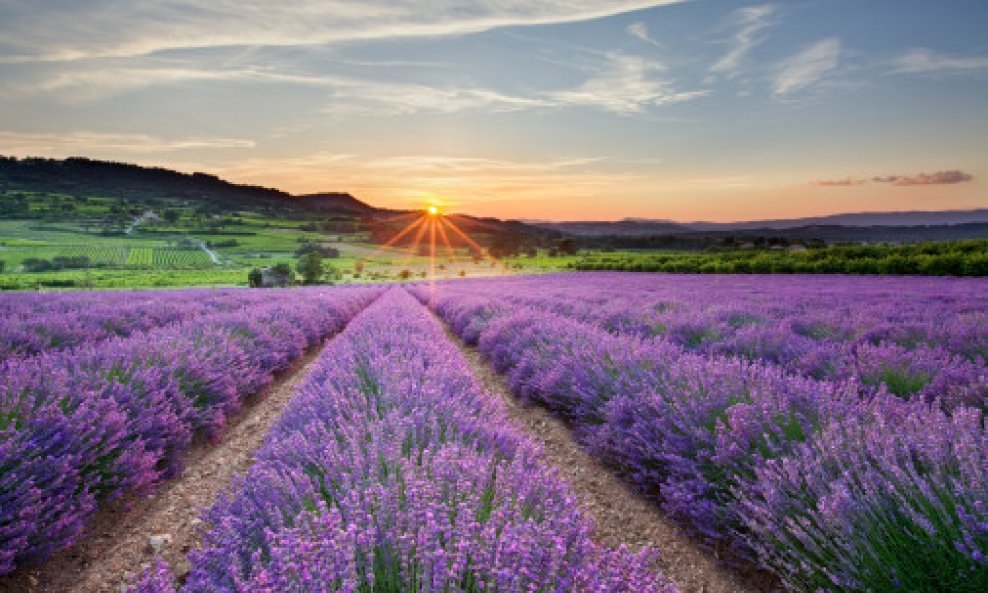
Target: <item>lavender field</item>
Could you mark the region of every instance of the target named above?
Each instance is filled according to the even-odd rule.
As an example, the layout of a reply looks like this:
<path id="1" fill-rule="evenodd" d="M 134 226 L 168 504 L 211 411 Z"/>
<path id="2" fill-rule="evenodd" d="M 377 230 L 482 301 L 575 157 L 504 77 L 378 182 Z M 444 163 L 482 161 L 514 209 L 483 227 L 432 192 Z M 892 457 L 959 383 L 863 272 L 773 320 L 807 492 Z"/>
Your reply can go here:
<path id="1" fill-rule="evenodd" d="M 982 280 L 937 281 L 913 278 L 831 278 L 816 276 L 709 277 L 662 275 L 593 274 L 457 283 L 415 290 L 467 342 L 477 344 L 520 398 L 549 408 L 569 421 L 578 440 L 710 545 L 773 571 L 788 589 L 796 591 L 979 591 L 988 586 L 988 451 L 984 417 L 988 402 L 985 362 L 988 345 L 988 284 Z"/>
<path id="2" fill-rule="evenodd" d="M 484 387 L 460 349 L 476 348 L 517 399 L 561 418 L 580 447 L 690 537 L 691 544 L 735 573 L 763 575 L 745 590 L 832 591 L 988 591 L 988 441 L 984 417 L 988 402 L 988 282 L 982 279 L 786 276 L 699 276 L 581 273 L 464 280 L 393 287 L 8 295 L 0 303 L 0 572 L 14 578 L 67 548 L 86 546 L 93 517 L 123 498 L 134 500 L 182 480 L 187 454 L 195 441 L 222 448 L 229 418 L 312 349 L 325 345 L 245 469 L 199 517 L 196 544 L 179 563 L 152 556 L 131 582 L 131 592 L 295 591 L 636 592 L 685 590 L 663 568 L 660 546 L 610 547 L 601 543 L 592 511 L 559 472 L 537 434 L 514 422 L 505 401 Z"/>

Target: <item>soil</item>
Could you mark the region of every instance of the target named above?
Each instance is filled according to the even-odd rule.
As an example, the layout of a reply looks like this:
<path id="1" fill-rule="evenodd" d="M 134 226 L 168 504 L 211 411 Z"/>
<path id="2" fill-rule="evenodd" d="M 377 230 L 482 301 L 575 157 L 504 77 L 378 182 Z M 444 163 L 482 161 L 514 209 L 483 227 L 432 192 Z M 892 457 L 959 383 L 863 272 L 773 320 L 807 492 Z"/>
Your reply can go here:
<path id="1" fill-rule="evenodd" d="M 127 497 L 98 511 L 82 539 L 39 566 L 21 566 L 14 573 L 0 578 L 0 593 L 118 593 L 160 554 L 180 578 L 189 570 L 186 554 L 201 541 L 199 514 L 215 501 L 235 476 L 243 473 L 253 461 L 253 455 L 296 391 L 308 368 L 324 347 L 316 347 L 278 377 L 265 392 L 249 398 L 240 412 L 229 419 L 227 432 L 219 444 L 196 442 L 186 457 L 186 468 L 182 475 L 161 485 L 147 497 Z M 582 450 L 572 437 L 569 427 L 542 408 L 524 406 L 512 395 L 503 377 L 494 372 L 476 349 L 468 346 L 446 328 L 450 340 L 458 346 L 482 385 L 505 402 L 511 418 L 544 448 L 545 458 L 569 484 L 583 511 L 595 521 L 597 542 L 608 547 L 626 546 L 633 551 L 648 545 L 660 551 L 656 567 L 685 593 L 764 593 L 775 589 L 774 581 L 758 573 L 741 573 L 729 568 L 662 514 L 656 502 L 636 493 L 608 467 Z M 152 535 L 163 541 L 158 553 L 151 546 Z"/>
<path id="2" fill-rule="evenodd" d="M 291 367 L 278 375 L 273 383 L 261 393 L 247 398 L 242 409 L 228 419 L 227 431 L 219 443 L 195 442 L 186 457 L 186 469 L 180 476 L 161 484 L 153 494 L 143 497 L 131 496 L 100 509 L 93 518 L 84 536 L 73 546 L 58 553 L 48 561 L 38 566 L 23 566 L 0 580 L 0 593 L 120 593 L 134 576 L 152 563 L 156 555 L 151 546 L 151 536 L 164 536 L 160 553 L 177 575 L 184 575 L 190 567 L 185 554 L 197 546 L 201 537 L 198 530 L 200 512 L 213 503 L 235 475 L 243 473 L 252 463 L 254 454 L 295 393 L 309 366 L 324 348 L 320 346 L 311 349 Z"/>
<path id="3" fill-rule="evenodd" d="M 613 470 L 585 452 L 573 438 L 569 426 L 539 406 L 526 406 L 513 396 L 504 378 L 493 370 L 477 349 L 466 345 L 444 324 L 449 339 L 458 346 L 477 377 L 488 391 L 498 396 L 506 403 L 510 415 L 535 441 L 543 446 L 546 459 L 569 484 L 584 513 L 593 519 L 596 527 L 595 538 L 598 543 L 613 548 L 624 545 L 634 552 L 648 545 L 660 551 L 656 567 L 677 585 L 683 593 L 762 593 L 782 589 L 767 575 L 753 571 L 740 572 L 733 570 L 717 559 L 715 553 L 701 545 L 662 513 L 657 503 L 637 493 L 617 476 Z"/>

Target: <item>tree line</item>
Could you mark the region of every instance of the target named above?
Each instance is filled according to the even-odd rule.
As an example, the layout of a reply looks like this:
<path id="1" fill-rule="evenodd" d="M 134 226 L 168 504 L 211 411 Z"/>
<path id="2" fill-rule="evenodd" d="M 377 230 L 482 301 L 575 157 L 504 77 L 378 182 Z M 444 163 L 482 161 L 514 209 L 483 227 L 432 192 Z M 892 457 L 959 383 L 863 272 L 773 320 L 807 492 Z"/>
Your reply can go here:
<path id="1" fill-rule="evenodd" d="M 785 249 L 754 251 L 746 250 L 719 252 L 652 252 L 630 253 L 592 253 L 586 255 L 572 265 L 579 270 L 606 270 L 689 273 L 758 274 L 778 273 L 843 274 L 969 276 L 988 276 L 988 240 L 967 240 L 962 241 L 935 242 L 904 245 L 834 245 L 796 250 Z"/>

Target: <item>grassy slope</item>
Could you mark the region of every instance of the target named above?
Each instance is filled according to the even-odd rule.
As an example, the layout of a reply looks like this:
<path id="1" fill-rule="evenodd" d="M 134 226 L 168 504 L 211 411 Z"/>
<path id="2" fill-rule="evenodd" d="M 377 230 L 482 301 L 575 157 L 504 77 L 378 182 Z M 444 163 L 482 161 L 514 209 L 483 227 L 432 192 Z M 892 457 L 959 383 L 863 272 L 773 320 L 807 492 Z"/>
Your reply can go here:
<path id="1" fill-rule="evenodd" d="M 30 210 L 13 219 L 0 220 L 0 259 L 4 269 L 0 276 L 0 290 L 31 290 L 42 288 L 148 288 L 190 286 L 246 286 L 248 269 L 284 263 L 297 264 L 296 249 L 308 240 L 339 249 L 342 257 L 326 260 L 342 274 L 341 282 L 350 283 L 419 279 L 430 272 L 429 258 L 405 249 L 382 249 L 368 242 L 367 233 L 322 233 L 303 230 L 303 226 L 319 217 L 275 218 L 256 212 L 236 212 L 219 221 L 191 206 L 176 202 L 165 208 L 153 208 L 156 214 L 168 209 L 179 212 L 178 220 L 172 223 L 161 220 L 144 221 L 127 234 L 103 235 L 105 228 L 123 229 L 130 225 L 144 206 L 128 204 L 129 213 L 120 212 L 121 202 L 108 198 L 76 199 L 70 196 L 20 192 L 29 200 Z M 464 248 L 451 255 L 442 252 L 436 261 L 436 277 L 476 276 L 507 273 L 505 263 L 514 272 L 557 271 L 569 261 L 542 255 L 536 258 L 517 258 L 492 266 L 489 261 L 473 262 Z M 24 271 L 24 260 L 87 256 L 91 263 L 90 268 L 34 272 Z M 209 244 L 221 262 L 214 264 L 198 242 Z M 73 203 L 73 211 L 59 211 L 60 204 Z M 361 272 L 356 274 L 356 262 L 366 259 Z M 0 196 L 7 200 L 13 192 Z"/>

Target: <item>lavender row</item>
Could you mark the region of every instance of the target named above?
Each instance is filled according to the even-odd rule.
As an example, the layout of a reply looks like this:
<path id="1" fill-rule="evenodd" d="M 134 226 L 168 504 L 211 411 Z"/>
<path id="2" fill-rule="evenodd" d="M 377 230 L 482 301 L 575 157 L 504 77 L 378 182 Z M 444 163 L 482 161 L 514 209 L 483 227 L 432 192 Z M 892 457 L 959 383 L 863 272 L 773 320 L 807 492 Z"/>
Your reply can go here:
<path id="1" fill-rule="evenodd" d="M 123 337 L 175 323 L 213 312 L 232 311 L 245 307 L 261 305 L 282 298 L 278 295 L 238 290 L 178 290 L 170 291 L 60 293 L 52 294 L 25 293 L 5 295 L 0 303 L 0 360 L 15 356 L 28 356 L 51 350 L 65 349 L 116 337 Z"/>
<path id="2" fill-rule="evenodd" d="M 502 403 L 479 387 L 459 353 L 426 310 L 402 290 L 394 289 L 360 315 L 327 349 L 270 435 L 244 479 L 206 514 L 203 550 L 190 554 L 191 569 L 182 592 L 308 592 L 337 591 L 496 592 L 561 591 L 574 592 L 673 592 L 677 589 L 649 569 L 650 554 L 608 550 L 591 542 L 591 524 L 577 512 L 565 485 L 542 463 L 539 450 L 509 423 Z M 141 593 L 172 592 L 176 584 L 161 566 L 134 588 Z"/>
<path id="3" fill-rule="evenodd" d="M 610 463 L 641 489 L 657 496 L 666 511 L 712 544 L 727 544 L 777 573 L 790 588 L 797 591 L 928 590 L 980 591 L 988 584 L 988 448 L 982 411 L 962 406 L 949 415 L 921 401 L 904 401 L 883 391 L 863 400 L 852 381 L 840 386 L 782 372 L 779 368 L 736 359 L 698 355 L 669 342 L 614 335 L 596 326 L 534 308 L 522 308 L 493 297 L 438 295 L 432 297 L 435 309 L 465 341 L 474 343 L 507 378 L 516 395 L 552 409 L 572 422 L 578 439 L 592 452 Z M 431 297 L 425 288 L 415 292 L 424 302 Z"/>
<path id="4" fill-rule="evenodd" d="M 939 399 L 949 410 L 962 404 L 988 409 L 988 375 L 985 362 L 988 351 L 988 301 L 978 287 L 988 290 L 988 285 L 979 280 L 943 281 L 947 286 L 934 286 L 924 279 L 873 279 L 878 286 L 841 285 L 832 278 L 707 278 L 705 287 L 694 278 L 655 275 L 645 281 L 619 274 L 558 275 L 541 284 L 525 278 L 502 283 L 475 281 L 469 285 L 443 284 L 438 293 L 497 297 L 505 306 L 528 305 L 602 327 L 613 333 L 671 342 L 693 352 L 741 358 L 778 365 L 791 373 L 834 381 L 855 379 L 864 392 L 872 392 L 882 387 L 903 398 Z"/>
<path id="5" fill-rule="evenodd" d="M 11 359 L 0 366 L 0 575 L 21 563 L 44 559 L 53 552 L 73 543 L 98 505 L 128 492 L 143 492 L 180 471 L 183 454 L 198 431 L 215 440 L 221 436 L 226 418 L 239 408 L 245 396 L 258 392 L 272 381 L 273 375 L 301 356 L 304 349 L 341 330 L 348 320 L 379 294 L 379 289 L 293 290 L 291 302 L 263 300 L 255 306 L 231 312 L 206 315 L 170 327 L 23 359 Z"/>
<path id="6" fill-rule="evenodd" d="M 440 285 L 440 290 L 495 296 L 510 295 L 516 300 L 595 323 L 613 332 L 648 337 L 664 336 L 691 350 L 729 341 L 740 329 L 783 325 L 797 337 L 837 342 L 864 341 L 874 344 L 888 342 L 911 349 L 918 345 L 944 345 L 951 353 L 971 358 L 988 358 L 988 281 L 981 279 L 943 279 L 888 277 L 872 278 L 825 276 L 740 276 L 651 275 L 612 273 L 581 273 L 491 280 L 477 279 Z"/>

